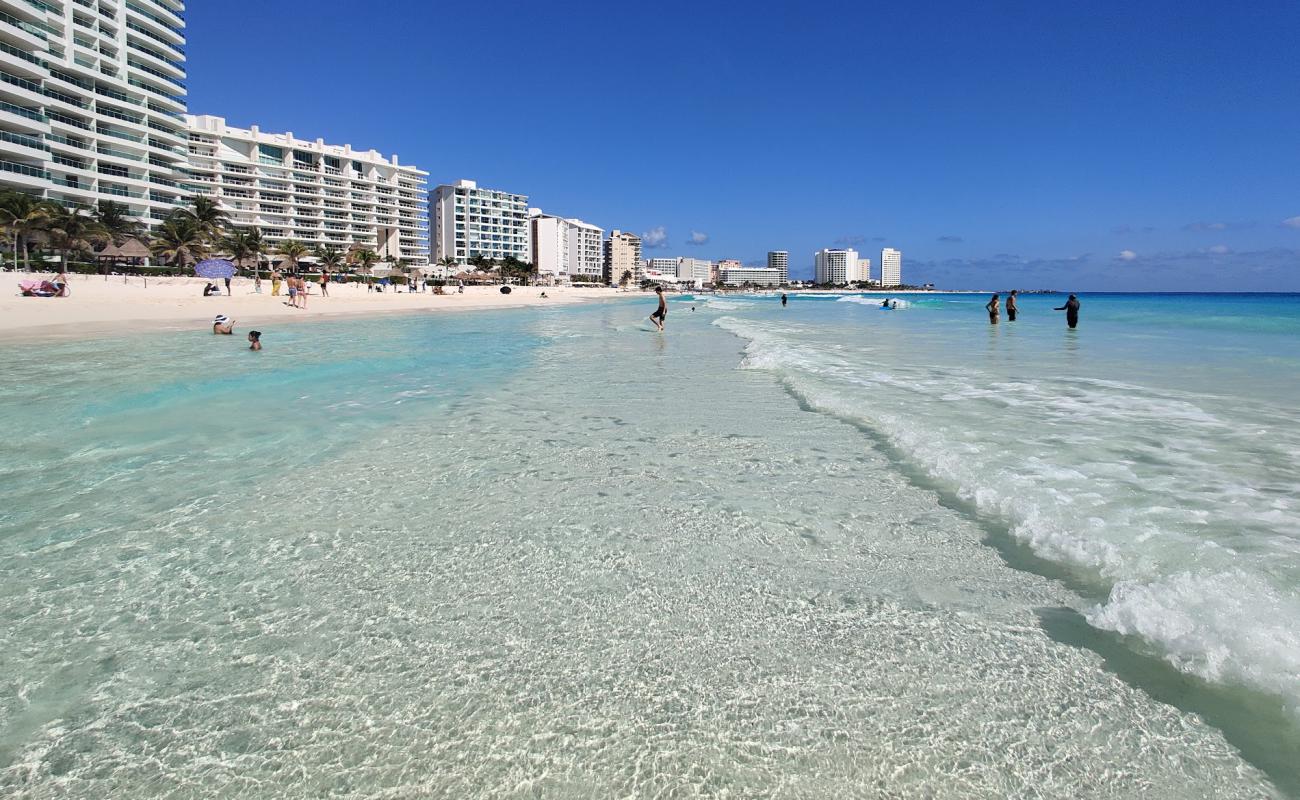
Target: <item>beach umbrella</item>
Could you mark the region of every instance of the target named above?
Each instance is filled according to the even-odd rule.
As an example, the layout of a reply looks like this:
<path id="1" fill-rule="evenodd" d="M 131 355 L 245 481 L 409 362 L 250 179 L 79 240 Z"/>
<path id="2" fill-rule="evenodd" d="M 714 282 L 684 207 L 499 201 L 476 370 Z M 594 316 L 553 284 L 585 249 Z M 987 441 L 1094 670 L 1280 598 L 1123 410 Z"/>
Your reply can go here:
<path id="1" fill-rule="evenodd" d="M 207 259 L 196 264 L 195 269 L 196 276 L 209 279 L 229 279 L 235 275 L 236 269 L 233 263 L 224 259 Z"/>

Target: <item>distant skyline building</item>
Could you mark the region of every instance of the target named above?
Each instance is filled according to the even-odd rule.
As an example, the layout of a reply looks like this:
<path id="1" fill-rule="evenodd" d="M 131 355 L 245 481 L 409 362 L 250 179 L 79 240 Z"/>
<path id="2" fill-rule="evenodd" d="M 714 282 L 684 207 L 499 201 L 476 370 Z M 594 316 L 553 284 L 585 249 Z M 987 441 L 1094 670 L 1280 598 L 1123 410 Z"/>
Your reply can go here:
<path id="1" fill-rule="evenodd" d="M 858 280 L 864 282 L 871 282 L 871 268 L 872 264 L 870 258 L 858 258 L 857 272 Z"/>
<path id="2" fill-rule="evenodd" d="M 696 288 L 702 288 L 711 281 L 711 276 L 714 266 L 712 262 L 704 259 L 688 258 L 678 258 L 676 273 L 679 282 L 692 282 Z"/>
<path id="3" fill-rule="evenodd" d="M 665 275 L 676 277 L 678 259 L 666 257 L 654 257 L 645 261 L 645 268 L 646 272 L 652 272 L 661 275 Z"/>
<path id="4" fill-rule="evenodd" d="M 456 183 L 437 186 L 432 204 L 434 212 L 433 255 L 435 263 L 445 257 L 453 258 L 459 266 L 465 266 L 473 256 L 482 256 L 497 261 L 512 256 L 522 261 L 530 261 L 527 195 L 478 187 L 474 180 L 461 180 Z"/>
<path id="5" fill-rule="evenodd" d="M 427 172 L 384 156 L 374 150 L 354 150 L 350 144 L 328 146 L 322 138 L 311 141 L 295 138 L 292 133 L 266 133 L 254 125 L 247 129 L 228 126 L 222 116 L 185 116 L 189 140 L 188 180 L 200 194 L 216 199 L 237 226 L 256 226 L 272 246 L 291 239 L 301 241 L 309 247 L 332 246 L 344 251 L 354 247 L 371 250 L 383 258 L 403 259 L 413 266 L 426 267 L 429 262 L 427 202 Z"/>
<path id="6" fill-rule="evenodd" d="M 721 283 L 728 286 L 743 286 L 747 284 L 754 286 L 778 286 L 785 282 L 782 271 L 774 268 L 748 268 L 740 266 L 720 269 Z"/>
<path id="7" fill-rule="evenodd" d="M 767 255 L 767 268 L 779 270 L 781 277 L 781 283 L 788 283 L 789 279 L 789 255 L 788 251 L 776 250 L 778 251 L 769 251 Z"/>
<path id="8" fill-rule="evenodd" d="M 852 249 L 824 249 L 815 253 L 815 281 L 820 284 L 843 285 L 861 280 L 858 253 Z"/>
<path id="9" fill-rule="evenodd" d="M 604 242 L 604 277 L 607 284 L 619 285 L 626 274 L 631 281 L 637 281 L 641 266 L 641 238 L 635 235 L 615 229 Z"/>
<path id="10" fill-rule="evenodd" d="M 891 248 L 884 248 L 881 252 L 881 287 L 890 287 L 902 285 L 901 270 L 902 255 L 901 251 Z"/>
<path id="11" fill-rule="evenodd" d="M 184 3 L 179 0 L 150 0 L 145 4 L 82 0 L 46 3 L 39 0 L 0 0 L 0 78 L 0 186 L 46 199 L 89 206 L 108 199 L 126 206 L 129 215 L 153 227 L 180 205 L 187 204 L 190 193 L 184 182 L 187 140 L 183 116 L 187 110 Z"/>
<path id="12" fill-rule="evenodd" d="M 733 259 L 723 259 L 714 263 L 711 273 L 710 282 L 714 285 L 721 285 L 723 281 L 721 276 L 722 270 L 733 269 L 740 269 L 744 267 L 743 263 L 739 260 Z"/>

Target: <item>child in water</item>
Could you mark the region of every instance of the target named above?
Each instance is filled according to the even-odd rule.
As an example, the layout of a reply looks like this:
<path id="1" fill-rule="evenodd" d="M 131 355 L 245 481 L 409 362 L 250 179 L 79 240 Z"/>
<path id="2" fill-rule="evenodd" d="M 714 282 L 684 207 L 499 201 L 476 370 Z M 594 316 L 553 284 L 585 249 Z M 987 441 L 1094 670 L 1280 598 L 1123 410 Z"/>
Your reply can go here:
<path id="1" fill-rule="evenodd" d="M 261 334 L 260 331 L 253 330 L 248 333 L 248 340 L 250 344 L 249 350 L 258 351 L 262 350 L 262 346 L 260 339 Z"/>

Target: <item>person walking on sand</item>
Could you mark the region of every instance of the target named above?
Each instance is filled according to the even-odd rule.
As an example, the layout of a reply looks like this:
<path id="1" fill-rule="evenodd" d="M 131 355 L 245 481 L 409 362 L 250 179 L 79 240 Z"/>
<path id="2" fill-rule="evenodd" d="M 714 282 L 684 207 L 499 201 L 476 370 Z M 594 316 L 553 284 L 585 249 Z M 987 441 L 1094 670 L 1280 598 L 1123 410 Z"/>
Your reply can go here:
<path id="1" fill-rule="evenodd" d="M 1017 299 L 1017 290 L 1012 290 L 1009 295 L 1006 302 L 1006 310 L 1009 322 L 1015 322 L 1018 310 L 1016 301 Z"/>
<path id="2" fill-rule="evenodd" d="M 323 268 L 320 277 L 320 286 L 322 297 L 328 297 L 328 286 L 330 279 L 328 269 Z"/>
<path id="3" fill-rule="evenodd" d="M 271 296 L 279 296 L 282 280 L 281 272 L 273 270 L 271 274 L 272 288 Z"/>
<path id="4" fill-rule="evenodd" d="M 1067 326 L 1071 329 L 1076 329 L 1079 318 L 1080 303 L 1075 294 L 1070 294 L 1064 306 L 1053 309 L 1066 311 Z"/>
<path id="5" fill-rule="evenodd" d="M 297 277 L 299 309 L 307 309 L 307 284 L 304 278 Z"/>
<path id="6" fill-rule="evenodd" d="M 1000 296 L 995 293 L 985 307 L 989 314 L 989 318 L 990 324 L 998 325 L 1000 315 L 999 306 Z"/>
<path id="7" fill-rule="evenodd" d="M 231 278 L 227 276 L 224 280 L 225 287 L 227 292 L 227 296 L 231 296 L 232 293 L 231 288 Z"/>
<path id="8" fill-rule="evenodd" d="M 650 316 L 650 320 L 654 323 L 660 332 L 664 332 L 664 323 L 666 320 L 667 308 L 666 301 L 662 286 L 657 286 L 655 290 L 658 297 L 658 306 L 656 311 Z"/>
<path id="9" fill-rule="evenodd" d="M 294 276 L 290 275 L 286 281 L 286 287 L 289 299 L 288 303 L 285 305 L 296 308 L 297 306 L 297 286 Z"/>

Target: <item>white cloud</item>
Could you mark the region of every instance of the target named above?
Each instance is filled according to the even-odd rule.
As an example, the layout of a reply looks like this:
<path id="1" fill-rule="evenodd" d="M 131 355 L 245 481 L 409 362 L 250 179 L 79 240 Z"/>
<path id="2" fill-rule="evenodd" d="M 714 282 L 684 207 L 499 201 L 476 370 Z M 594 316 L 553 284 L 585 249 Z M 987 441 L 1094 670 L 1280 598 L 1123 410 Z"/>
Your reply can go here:
<path id="1" fill-rule="evenodd" d="M 1118 259 L 1124 261 L 1132 261 L 1136 259 L 1137 255 L 1134 251 L 1125 249 L 1121 251 L 1118 256 Z"/>
<path id="2" fill-rule="evenodd" d="M 1221 244 L 1208 248 L 1209 253 L 1221 255 L 1230 253 L 1232 251 L 1228 246 Z"/>
<path id="3" fill-rule="evenodd" d="M 1300 216 L 1295 216 L 1282 221 L 1282 225 L 1288 227 L 1300 229 Z"/>
<path id="4" fill-rule="evenodd" d="M 644 248 L 651 249 L 658 248 L 664 246 L 668 237 L 664 226 L 658 226 L 641 234 L 642 243 Z"/>
<path id="5" fill-rule="evenodd" d="M 696 231 L 692 231 L 690 237 L 685 244 L 697 246 L 705 244 L 709 241 L 709 235 L 705 233 Z"/>

